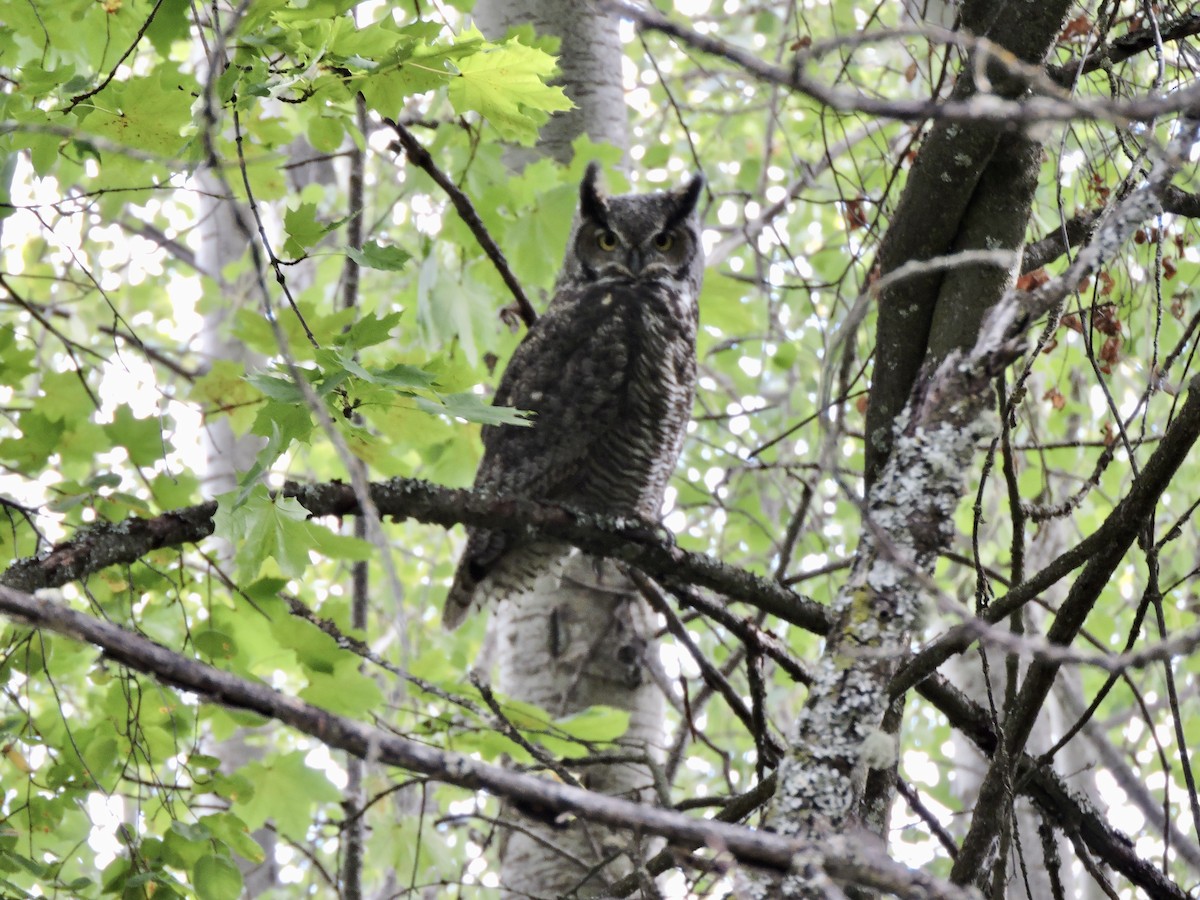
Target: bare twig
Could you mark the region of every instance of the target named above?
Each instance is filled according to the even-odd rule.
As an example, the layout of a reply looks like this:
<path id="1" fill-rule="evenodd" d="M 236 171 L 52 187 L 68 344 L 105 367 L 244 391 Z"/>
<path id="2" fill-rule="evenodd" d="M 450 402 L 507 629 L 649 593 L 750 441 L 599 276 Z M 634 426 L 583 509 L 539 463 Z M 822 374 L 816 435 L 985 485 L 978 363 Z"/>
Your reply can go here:
<path id="1" fill-rule="evenodd" d="M 69 113 L 81 102 L 94 96 L 102 91 L 112 82 L 121 66 L 132 53 L 148 30 L 164 1 L 158 0 L 155 4 L 140 27 L 133 40 L 105 78 L 96 87 L 72 97 L 64 112 Z"/>
<path id="2" fill-rule="evenodd" d="M 438 168 L 429 153 L 399 121 L 389 120 L 388 124 L 395 132 L 408 160 L 426 172 L 446 193 L 461 218 L 475 236 L 481 247 L 493 264 L 513 296 L 520 315 L 527 326 L 531 326 L 537 319 L 537 314 L 519 282 L 511 270 L 504 254 L 487 230 L 470 200 L 447 175 Z"/>
<path id="3" fill-rule="evenodd" d="M 1200 96 L 1200 85 L 1193 85 L 1176 92 L 1158 95 L 1146 95 L 1125 101 L 1067 96 L 1063 93 L 1043 94 L 1011 100 L 992 94 L 977 94 L 961 100 L 882 100 L 831 87 L 805 74 L 801 65 L 782 67 L 763 60 L 753 53 L 675 22 L 654 10 L 635 6 L 622 0 L 602 0 L 615 15 L 631 19 L 641 28 L 661 32 L 697 50 L 727 60 L 758 80 L 792 89 L 832 109 L 844 112 L 854 111 L 901 121 L 921 121 L 930 120 L 1019 123 L 1046 121 L 1108 120 L 1123 123 L 1147 121 L 1194 106 Z"/>
<path id="4" fill-rule="evenodd" d="M 1163 43 L 1181 41 L 1200 33 L 1200 13 L 1191 12 L 1155 27 L 1144 27 L 1115 39 L 1109 44 L 1098 47 L 1080 59 L 1072 61 L 1064 65 L 1047 67 L 1047 75 L 1060 85 L 1069 86 L 1082 74 L 1090 73 L 1110 64 L 1122 62 L 1136 55 L 1159 46 Z"/>

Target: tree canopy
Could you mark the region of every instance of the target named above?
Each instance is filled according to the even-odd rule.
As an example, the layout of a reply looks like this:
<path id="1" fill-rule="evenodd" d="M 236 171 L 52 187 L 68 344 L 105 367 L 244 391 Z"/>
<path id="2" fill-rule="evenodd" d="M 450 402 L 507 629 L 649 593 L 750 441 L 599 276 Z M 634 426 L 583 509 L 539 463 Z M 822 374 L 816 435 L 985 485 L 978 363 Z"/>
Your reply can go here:
<path id="1" fill-rule="evenodd" d="M 1196 493 L 1200 415 L 1189 401 L 1198 323 L 1197 14 L 1179 3 L 1048 3 L 1024 16 L 1013 5 L 706 0 L 640 6 L 597 0 L 620 23 L 629 151 L 578 137 L 571 160 L 513 161 L 572 100 L 556 81 L 557 40 L 522 27 L 491 40 L 472 24 L 470 0 L 389 4 L 327 0 L 191 4 L 178 0 L 12 0 L 0 15 L 0 896 L 236 898 L 253 866 L 272 868 L 273 896 L 499 896 L 493 855 L 508 809 L 595 821 L 676 845 L 647 866 L 666 896 L 723 896 L 744 867 L 785 870 L 799 847 L 775 821 L 787 792 L 776 781 L 812 759 L 798 749 L 825 676 L 886 655 L 889 668 L 872 670 L 883 724 L 856 784 L 874 799 L 890 860 L 839 827 L 814 844 L 820 869 L 837 882 L 918 897 L 968 884 L 1037 897 L 1024 864 L 1035 855 L 1053 890 L 1184 898 L 1200 884 L 1199 695 Z M 491 386 L 554 285 L 585 165 L 597 159 L 614 191 L 664 189 L 704 173 L 708 267 L 700 303 L 700 394 L 664 511 L 663 529 L 470 492 L 482 424 L 527 425 L 521 412 L 490 406 Z M 602 704 L 562 720 L 487 683 L 486 614 L 445 634 L 439 611 L 468 524 L 554 534 L 636 571 L 664 624 L 655 675 L 669 699 L 656 809 L 585 791 L 587 767 L 619 753 L 629 714 Z M 871 644 L 885 589 L 862 569 L 869 555 L 918 588 L 892 644 Z M 888 459 L 947 487 L 939 517 L 888 479 Z M 217 429 L 250 441 L 251 458 L 227 484 L 212 472 Z M 1032 816 L 1041 832 L 980 825 L 989 804 Z M 916 442 L 950 421 L 961 439 L 957 457 Z M 361 865 L 346 867 L 349 829 L 366 826 Z M 234 738 L 254 748 L 250 760 L 232 764 L 218 747 Z M 211 254 L 217 210 L 236 255 Z M 354 606 L 356 571 L 369 585 L 365 615 Z M 921 529 L 912 559 L 896 534 Z M 871 779 L 892 772 L 899 798 Z"/>

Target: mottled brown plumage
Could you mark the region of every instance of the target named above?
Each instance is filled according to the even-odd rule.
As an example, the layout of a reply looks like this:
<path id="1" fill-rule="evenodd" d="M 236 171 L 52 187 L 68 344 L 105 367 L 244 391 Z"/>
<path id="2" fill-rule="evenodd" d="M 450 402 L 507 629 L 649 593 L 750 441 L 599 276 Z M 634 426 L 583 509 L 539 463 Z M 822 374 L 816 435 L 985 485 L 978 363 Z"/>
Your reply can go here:
<path id="1" fill-rule="evenodd" d="M 697 307 L 703 264 L 697 203 L 703 182 L 698 176 L 676 192 L 605 198 L 596 186 L 597 168 L 591 165 L 581 186 L 581 200 L 554 296 L 545 314 L 533 325 L 513 355 L 497 389 L 494 404 L 533 411 L 533 426 L 490 426 L 483 428 L 484 454 L 475 481 L 475 489 L 557 503 L 586 510 L 658 521 L 665 487 L 680 452 L 694 398 Z M 570 550 L 569 545 L 545 540 L 532 541 L 485 529 L 471 529 L 442 616 L 446 628 L 456 628 L 472 608 L 530 589 L 541 574 L 557 574 Z"/>

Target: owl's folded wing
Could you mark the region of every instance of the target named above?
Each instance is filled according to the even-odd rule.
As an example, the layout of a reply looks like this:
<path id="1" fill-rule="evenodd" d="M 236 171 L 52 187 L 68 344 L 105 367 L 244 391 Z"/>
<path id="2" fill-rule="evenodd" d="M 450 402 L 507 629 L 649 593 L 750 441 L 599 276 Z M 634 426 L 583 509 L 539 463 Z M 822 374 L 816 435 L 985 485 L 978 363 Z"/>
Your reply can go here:
<path id="1" fill-rule="evenodd" d="M 531 426 L 490 426 L 484 430 L 485 455 L 476 478 L 476 487 L 533 499 L 570 501 L 575 496 L 580 480 L 587 477 L 588 459 L 597 451 L 598 439 L 615 426 L 627 405 L 631 364 L 637 352 L 636 333 L 630 288 L 618 289 L 596 285 L 571 290 L 571 296 L 560 295 L 515 352 L 498 387 L 494 404 L 532 411 Z"/>
<path id="2" fill-rule="evenodd" d="M 485 449 L 474 487 L 498 494 L 587 506 L 585 488 L 596 479 L 597 469 L 616 462 L 596 459 L 601 437 L 616 425 L 626 404 L 635 331 L 633 300 L 621 291 L 592 286 L 561 291 L 548 312 L 540 318 L 514 353 L 498 387 L 494 404 L 533 412 L 530 426 L 487 426 L 483 432 Z M 472 606 L 476 587 L 512 549 L 512 539 L 502 532 L 470 528 L 467 546 L 461 559 L 444 609 L 444 625 L 455 628 Z"/>

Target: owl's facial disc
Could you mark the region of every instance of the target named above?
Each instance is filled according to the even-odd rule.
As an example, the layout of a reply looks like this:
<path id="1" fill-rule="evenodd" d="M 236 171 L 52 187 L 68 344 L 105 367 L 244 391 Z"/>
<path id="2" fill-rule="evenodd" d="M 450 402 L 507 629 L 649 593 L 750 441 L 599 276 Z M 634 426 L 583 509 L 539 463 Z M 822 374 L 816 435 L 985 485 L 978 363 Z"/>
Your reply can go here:
<path id="1" fill-rule="evenodd" d="M 669 279 L 677 277 L 679 267 L 683 265 L 691 252 L 691 237 L 685 228 L 675 227 L 662 231 L 652 231 L 644 227 L 624 229 L 599 223 L 585 223 L 577 238 L 577 253 L 595 279 L 615 278 L 626 279 Z"/>
<path id="2" fill-rule="evenodd" d="M 703 262 L 698 205 L 704 182 L 699 174 L 676 190 L 645 194 L 607 195 L 601 187 L 599 168 L 594 162 L 588 168 L 580 187 L 579 207 L 559 284 L 617 281 L 663 285 L 686 286 L 693 292 L 699 283 Z"/>

